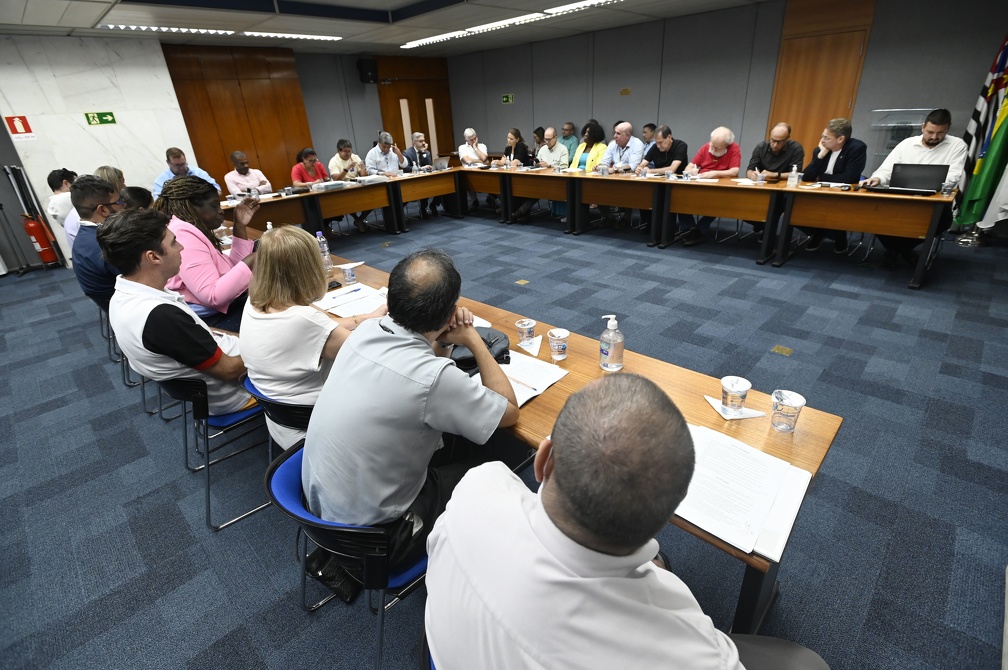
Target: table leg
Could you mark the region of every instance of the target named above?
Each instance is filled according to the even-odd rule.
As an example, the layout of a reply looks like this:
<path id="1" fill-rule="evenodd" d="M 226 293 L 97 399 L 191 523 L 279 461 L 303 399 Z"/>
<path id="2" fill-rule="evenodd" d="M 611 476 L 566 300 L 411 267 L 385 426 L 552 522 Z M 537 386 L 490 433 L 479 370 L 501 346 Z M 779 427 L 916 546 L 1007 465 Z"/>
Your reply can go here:
<path id="1" fill-rule="evenodd" d="M 790 220 L 794 202 L 794 194 L 789 193 L 784 196 L 786 199 L 786 205 L 784 214 L 781 220 L 777 242 L 777 248 L 776 257 L 772 263 L 772 267 L 780 267 L 792 255 L 788 250 L 792 239 L 793 231 Z"/>
<path id="2" fill-rule="evenodd" d="M 650 238 L 647 246 L 652 247 L 657 245 L 659 231 L 665 232 L 667 224 L 669 204 L 668 186 L 664 184 L 655 186 L 652 201 L 650 233 Z M 664 239 L 664 233 L 661 238 Z"/>
<path id="3" fill-rule="evenodd" d="M 934 206 L 931 221 L 927 235 L 922 246 L 922 252 L 919 256 L 916 268 L 909 284 L 909 288 L 918 289 L 921 287 L 927 266 L 927 262 L 937 234 L 937 229 L 945 206 L 943 202 Z"/>
<path id="4" fill-rule="evenodd" d="M 757 634 L 770 607 L 778 591 L 778 585 L 777 576 L 779 568 L 779 563 L 771 563 L 766 574 L 747 564 L 731 629 L 731 633 L 750 634 Z"/>
<path id="5" fill-rule="evenodd" d="M 463 215 L 462 207 L 466 200 L 466 195 L 461 186 L 461 180 L 458 173 L 454 173 L 454 180 L 455 189 L 452 193 L 441 195 L 442 205 L 445 213 L 454 218 L 461 218 Z"/>
<path id="6" fill-rule="evenodd" d="M 510 186 L 510 180 L 505 171 L 500 174 L 500 196 L 501 217 L 499 221 L 503 223 L 509 222 L 512 209 Z"/>
<path id="7" fill-rule="evenodd" d="M 385 229 L 388 234 L 398 234 L 403 231 L 407 230 L 402 222 L 403 212 L 399 184 L 390 180 L 387 184 L 389 205 L 383 209 L 383 217 L 385 224 Z"/>
<path id="8" fill-rule="evenodd" d="M 772 258 L 773 258 L 776 252 L 775 247 L 781 216 L 777 216 L 778 198 L 781 198 L 780 194 L 774 194 L 770 199 L 764 226 L 763 238 L 759 256 L 756 261 L 757 264 L 762 265 Z"/>
<path id="9" fill-rule="evenodd" d="M 575 224 L 578 214 L 578 204 L 580 197 L 580 185 L 577 179 L 569 177 L 566 181 L 566 201 L 567 223 L 564 233 L 569 234 L 575 231 Z"/>
<path id="10" fill-rule="evenodd" d="M 325 230 L 325 226 L 318 197 L 301 197 L 304 215 L 304 223 L 303 228 L 314 236 L 317 232 Z"/>

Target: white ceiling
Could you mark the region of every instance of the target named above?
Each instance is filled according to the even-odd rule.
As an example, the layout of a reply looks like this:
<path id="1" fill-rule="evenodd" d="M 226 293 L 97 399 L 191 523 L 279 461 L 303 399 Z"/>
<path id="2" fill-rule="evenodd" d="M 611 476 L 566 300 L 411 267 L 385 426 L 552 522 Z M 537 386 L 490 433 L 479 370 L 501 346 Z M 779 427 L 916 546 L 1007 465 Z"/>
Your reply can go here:
<path id="1" fill-rule="evenodd" d="M 399 48 L 404 43 L 567 4 L 570 0 L 366 0 L 366 6 L 355 0 L 302 0 L 293 4 L 284 0 L 157 0 L 157 5 L 135 0 L 0 0 L 0 34 L 56 35 L 82 37 L 144 37 L 168 43 L 292 48 L 298 51 L 368 55 L 449 56 L 563 37 L 592 31 L 761 2 L 766 0 L 630 0 L 545 20 L 408 50 Z M 104 29 L 105 24 L 137 25 L 342 36 L 338 43 L 246 37 L 242 35 L 220 36 L 137 32 Z M 444 6 L 409 18 L 381 22 L 307 16 L 298 8 L 315 9 L 323 13 L 339 9 L 378 11 L 389 14 L 415 5 L 419 8 Z M 265 12 L 227 9 L 238 5 L 270 8 Z M 197 3 L 200 7 L 183 6 Z"/>

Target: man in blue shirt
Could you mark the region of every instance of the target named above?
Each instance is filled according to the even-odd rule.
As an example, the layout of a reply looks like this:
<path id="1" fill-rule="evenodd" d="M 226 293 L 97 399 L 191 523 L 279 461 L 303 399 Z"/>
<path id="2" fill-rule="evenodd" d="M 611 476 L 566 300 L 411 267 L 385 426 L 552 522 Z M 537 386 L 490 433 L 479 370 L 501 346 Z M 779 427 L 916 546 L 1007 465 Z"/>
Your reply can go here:
<path id="1" fill-rule="evenodd" d="M 123 208 L 124 204 L 114 187 L 106 181 L 92 175 L 83 175 L 75 180 L 70 189 L 71 203 L 80 215 L 81 225 L 72 247 L 73 271 L 84 294 L 107 312 L 110 300 L 115 291 L 115 285 L 119 270 L 104 260 L 96 238 L 97 228 L 109 216 Z"/>
<path id="2" fill-rule="evenodd" d="M 160 196 L 164 183 L 178 176 L 190 175 L 199 177 L 213 185 L 220 195 L 221 188 L 209 173 L 197 167 L 189 166 L 185 154 L 180 148 L 170 147 L 166 152 L 166 161 L 168 168 L 155 179 L 152 189 L 152 195 L 156 198 Z"/>

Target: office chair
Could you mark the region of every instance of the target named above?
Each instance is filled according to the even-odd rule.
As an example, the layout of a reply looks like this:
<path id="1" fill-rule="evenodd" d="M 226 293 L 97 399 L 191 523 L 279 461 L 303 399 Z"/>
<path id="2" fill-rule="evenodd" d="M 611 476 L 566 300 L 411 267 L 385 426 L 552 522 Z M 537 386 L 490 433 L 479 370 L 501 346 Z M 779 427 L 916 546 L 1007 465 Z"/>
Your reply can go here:
<path id="1" fill-rule="evenodd" d="M 368 590 L 369 608 L 378 618 L 375 646 L 375 668 L 381 668 L 384 621 L 384 613 L 416 588 L 424 580 L 427 563 L 426 556 L 399 572 L 390 572 L 388 560 L 388 530 L 380 527 L 346 525 L 322 520 L 307 509 L 303 493 L 301 479 L 304 441 L 301 440 L 283 453 L 271 464 L 264 477 L 264 485 L 271 502 L 298 524 L 300 539 L 298 558 L 300 564 L 301 594 L 302 608 L 309 613 L 315 611 L 335 597 L 334 593 L 313 604 L 307 602 L 307 577 L 305 565 L 308 554 L 308 540 L 334 555 L 341 566 L 355 576 L 360 575 L 363 587 Z M 377 591 L 378 604 L 374 604 L 374 596 Z M 392 597 L 387 601 L 389 591 Z"/>
<path id="2" fill-rule="evenodd" d="M 262 394 L 246 374 L 242 378 L 243 387 L 256 399 L 266 415 L 271 421 L 282 426 L 297 430 L 306 431 L 314 405 L 292 404 L 274 400 Z M 273 459 L 273 437 L 269 433 L 269 454 L 271 463 Z"/>
<path id="3" fill-rule="evenodd" d="M 184 458 L 185 465 L 192 472 L 205 471 L 205 517 L 207 526 L 216 532 L 268 506 L 269 502 L 261 504 L 227 521 L 216 524 L 212 521 L 211 506 L 211 466 L 221 462 L 261 444 L 256 442 L 211 460 L 211 453 L 250 434 L 263 424 L 258 419 L 263 416 L 263 408 L 257 405 L 237 412 L 214 416 L 209 414 L 207 385 L 202 379 L 178 378 L 158 382 L 161 388 L 171 397 L 181 402 Z M 191 466 L 189 456 L 189 431 L 187 418 L 192 415 L 195 440 L 195 451 L 203 454 L 203 463 L 198 466 Z M 233 435 L 215 445 L 210 444 L 213 438 L 220 437 L 233 431 Z M 215 433 L 210 435 L 210 428 L 215 429 Z"/>

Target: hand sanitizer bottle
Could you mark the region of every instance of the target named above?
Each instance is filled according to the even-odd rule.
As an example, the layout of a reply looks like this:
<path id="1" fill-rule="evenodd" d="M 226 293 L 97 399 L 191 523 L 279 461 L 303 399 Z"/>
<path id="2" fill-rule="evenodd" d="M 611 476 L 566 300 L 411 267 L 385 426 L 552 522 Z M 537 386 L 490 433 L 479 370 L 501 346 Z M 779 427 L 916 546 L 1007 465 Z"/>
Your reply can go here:
<path id="1" fill-rule="evenodd" d="M 798 170 L 797 165 L 793 165 L 791 171 L 788 176 L 787 185 L 788 188 L 794 188 L 798 186 L 799 180 L 799 174 Z"/>
<path id="2" fill-rule="evenodd" d="M 608 319 L 606 330 L 600 335 L 600 368 L 611 373 L 623 369 L 624 336 L 618 328 L 618 323 L 614 315 L 607 315 L 602 318 Z"/>

